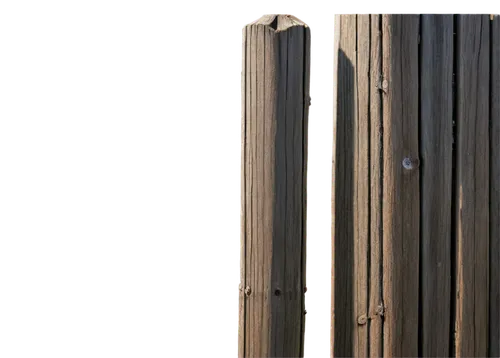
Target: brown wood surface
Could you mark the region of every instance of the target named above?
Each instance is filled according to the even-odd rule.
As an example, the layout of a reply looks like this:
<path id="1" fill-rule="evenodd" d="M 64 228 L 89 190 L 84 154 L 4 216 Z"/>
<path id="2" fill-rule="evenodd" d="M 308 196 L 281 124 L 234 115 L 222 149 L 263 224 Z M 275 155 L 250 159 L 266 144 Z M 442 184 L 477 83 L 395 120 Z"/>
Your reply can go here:
<path id="1" fill-rule="evenodd" d="M 383 355 L 390 357 L 406 357 L 418 355 L 419 267 L 419 168 L 418 129 L 419 116 L 418 107 L 418 57 L 419 15 L 382 15 L 383 45 L 383 78 L 382 87 L 384 91 L 383 100 L 383 155 L 384 159 L 383 174 L 383 269 L 384 332 Z M 405 159 L 409 160 L 407 169 L 402 166 Z"/>
<path id="2" fill-rule="evenodd" d="M 267 15 L 244 28 L 244 74 L 242 84 L 244 89 L 242 154 L 244 179 L 242 185 L 242 231 L 241 286 L 239 350 L 239 357 L 299 357 L 303 355 L 305 255 L 305 195 L 306 161 L 307 109 L 309 93 L 309 31 L 306 25 L 291 15 Z"/>
<path id="3" fill-rule="evenodd" d="M 382 235 L 382 168 L 383 164 L 382 149 L 382 94 L 379 87 L 382 74 L 381 15 L 370 15 L 370 66 L 369 71 L 370 141 L 370 219 L 369 264 L 369 306 L 368 310 L 369 316 L 368 325 L 369 353 L 370 357 L 382 357 L 382 329 L 383 317 L 380 313 L 383 307 L 382 300 L 382 247 L 381 243 Z"/>
<path id="4" fill-rule="evenodd" d="M 370 163 L 369 146 L 370 142 L 369 119 L 369 78 L 370 42 L 370 15 L 357 15 L 357 48 L 356 59 L 357 89 L 357 115 L 354 122 L 354 210 L 353 214 L 354 234 L 354 275 L 355 279 L 354 292 L 355 301 L 354 310 L 354 316 L 358 322 L 354 331 L 354 356 L 368 357 L 368 327 L 367 323 L 368 309 L 368 271 L 370 216 L 370 176 L 369 169 Z"/>
<path id="5" fill-rule="evenodd" d="M 333 161 L 333 172 L 334 184 L 332 192 L 333 201 L 332 214 L 333 255 L 332 280 L 332 355 L 339 357 L 348 357 L 353 355 L 354 332 L 355 326 L 354 295 L 354 233 L 353 229 L 354 201 L 354 192 L 356 184 L 354 182 L 354 130 L 357 119 L 356 54 L 356 35 L 357 28 L 356 15 L 337 15 L 335 19 L 336 25 L 335 56 L 336 60 L 334 72 L 337 77 L 335 81 L 336 85 L 334 97 L 335 107 L 334 141 L 336 145 Z"/>
<path id="6" fill-rule="evenodd" d="M 490 314 L 489 322 L 490 326 L 489 343 L 489 357 L 500 357 L 500 20 L 499 16 L 493 16 L 491 23 L 491 67 L 490 71 L 491 81 L 490 117 L 491 122 L 490 165 L 490 260 L 491 264 L 490 269 L 490 293 L 489 302 Z"/>
<path id="7" fill-rule="evenodd" d="M 485 15 L 458 15 L 456 32 L 458 53 L 456 74 L 457 80 L 456 96 L 457 152 L 455 199 L 456 203 L 456 298 L 455 351 L 456 357 L 486 356 L 488 351 L 489 261 L 489 138 L 488 132 L 489 120 L 489 38 L 490 18 Z"/>
<path id="8" fill-rule="evenodd" d="M 419 326 L 421 338 L 421 347 L 420 356 L 444 357 L 449 355 L 451 305 L 450 304 L 451 284 L 451 240 L 453 133 L 453 15 L 422 15 L 421 19 L 420 94 L 420 140 L 422 160 L 421 173 L 421 277 L 421 322 Z"/>

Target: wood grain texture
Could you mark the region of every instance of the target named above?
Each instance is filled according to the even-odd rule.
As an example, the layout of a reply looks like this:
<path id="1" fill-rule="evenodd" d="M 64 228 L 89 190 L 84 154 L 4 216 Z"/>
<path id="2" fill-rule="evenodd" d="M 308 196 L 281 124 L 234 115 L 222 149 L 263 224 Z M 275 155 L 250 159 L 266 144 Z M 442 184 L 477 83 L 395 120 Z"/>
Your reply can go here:
<path id="1" fill-rule="evenodd" d="M 331 59 L 332 63 L 331 84 L 331 96 L 330 100 L 332 104 L 332 108 L 330 121 L 332 136 L 331 143 L 330 166 L 330 258 L 330 297 L 329 312 L 330 316 L 329 339 L 329 348 L 331 356 L 335 356 L 334 347 L 336 346 L 335 337 L 335 329 L 337 322 L 335 315 L 335 291 L 336 265 L 336 246 L 335 237 L 336 219 L 337 219 L 335 211 L 336 207 L 337 177 L 337 154 L 338 133 L 337 108 L 339 56 L 340 34 L 340 14 L 334 14 L 332 17 L 333 34 Z"/>
<path id="2" fill-rule="evenodd" d="M 451 290 L 451 239 L 453 135 L 453 15 L 421 15 L 420 98 L 420 143 L 422 159 L 421 176 L 421 293 L 420 301 L 422 315 L 419 327 L 421 333 L 421 347 L 420 356 L 444 357 L 449 355 L 450 327 L 451 308 L 449 299 Z"/>
<path id="3" fill-rule="evenodd" d="M 490 75 L 491 79 L 490 116 L 491 126 L 490 141 L 490 264 L 490 273 L 489 322 L 490 326 L 489 339 L 489 357 L 500 357 L 500 16 L 494 16 L 491 21 L 491 64 Z"/>
<path id="4" fill-rule="evenodd" d="M 308 127 L 309 107 L 311 103 L 310 90 L 310 57 L 311 35 L 309 27 L 305 27 L 304 32 L 304 49 L 305 53 L 303 74 L 304 72 L 304 81 L 303 85 L 304 91 L 304 105 L 302 134 L 303 138 L 303 144 L 302 151 L 303 159 L 302 197 L 302 208 L 303 212 L 302 219 L 302 260 L 301 264 L 302 278 L 302 284 L 304 288 L 304 295 L 307 289 L 306 276 L 306 263 L 307 213 L 307 179 L 308 137 Z M 302 309 L 304 316 L 302 323 L 301 340 L 301 350 L 300 355 L 304 356 L 305 320 L 306 319 L 305 298 L 302 301 Z"/>
<path id="5" fill-rule="evenodd" d="M 240 274 L 239 297 L 239 316 L 238 339 L 238 357 L 243 358 L 245 355 L 245 325 L 245 295 L 244 291 L 246 284 L 245 270 L 246 266 L 245 261 L 246 233 L 246 154 L 246 82 L 246 64 L 247 28 L 245 27 L 242 31 L 242 71 L 241 75 L 242 95 L 242 101 L 241 108 L 242 112 L 241 127 L 241 203 L 240 222 L 241 226 L 240 239 Z"/>
<path id="6" fill-rule="evenodd" d="M 369 83 L 370 47 L 370 15 L 357 15 L 357 50 L 356 54 L 357 112 L 354 122 L 354 210 L 353 214 L 354 234 L 354 296 L 355 300 L 354 309 L 354 316 L 357 322 L 354 332 L 354 355 L 360 357 L 368 357 L 368 270 L 370 218 L 370 158 L 369 154 L 370 150 L 369 103 Z"/>
<path id="7" fill-rule="evenodd" d="M 380 310 L 383 309 L 382 296 L 382 247 L 381 243 L 382 237 L 382 146 L 382 109 L 380 85 L 380 79 L 382 75 L 381 19 L 380 15 L 370 15 L 370 57 L 369 80 L 370 122 L 370 212 L 369 273 L 369 306 L 368 310 L 370 319 L 368 323 L 369 327 L 369 357 L 382 357 L 382 331 L 383 317 Z"/>
<path id="8" fill-rule="evenodd" d="M 305 231 L 305 190 L 303 183 L 306 177 L 306 154 L 307 112 L 305 96 L 309 96 L 309 61 L 308 52 L 309 31 L 306 25 L 290 15 L 267 15 L 245 27 L 244 77 L 242 84 L 244 90 L 243 145 L 242 154 L 244 179 L 242 185 L 242 253 L 241 265 L 243 301 L 240 305 L 240 327 L 244 328 L 239 337 L 239 357 L 300 357 L 303 353 L 304 314 L 304 290 L 303 286 L 305 263 L 304 235 Z"/>
<path id="9" fill-rule="evenodd" d="M 336 145 L 333 161 L 332 218 L 333 265 L 332 270 L 332 355 L 338 357 L 348 357 L 353 355 L 354 332 L 356 321 L 353 296 L 354 292 L 354 229 L 353 225 L 354 205 L 354 192 L 356 184 L 354 182 L 354 141 L 353 136 L 357 114 L 356 59 L 356 35 L 357 28 L 356 15 L 337 15 L 335 19 L 336 25 L 335 56 L 335 67 L 334 71 L 336 87 L 334 95 L 335 108 L 334 119 L 334 141 Z"/>
<path id="10" fill-rule="evenodd" d="M 383 15 L 382 20 L 383 42 L 383 81 L 382 86 L 385 92 L 383 96 L 383 154 L 384 158 L 383 175 L 383 298 L 385 308 L 383 355 L 390 357 L 418 356 L 419 239 L 419 171 L 418 124 L 419 120 L 418 105 L 418 53 L 419 15 Z M 402 164 L 406 158 L 408 162 L 405 169 Z"/>
<path id="11" fill-rule="evenodd" d="M 484 356 L 488 355 L 489 257 L 489 119 L 489 33 L 490 21 L 487 15 L 457 15 L 457 50 L 460 55 L 457 58 L 456 120 L 457 124 L 457 138 L 456 197 L 456 247 L 457 251 L 456 268 L 456 298 L 455 351 L 456 357 Z"/>

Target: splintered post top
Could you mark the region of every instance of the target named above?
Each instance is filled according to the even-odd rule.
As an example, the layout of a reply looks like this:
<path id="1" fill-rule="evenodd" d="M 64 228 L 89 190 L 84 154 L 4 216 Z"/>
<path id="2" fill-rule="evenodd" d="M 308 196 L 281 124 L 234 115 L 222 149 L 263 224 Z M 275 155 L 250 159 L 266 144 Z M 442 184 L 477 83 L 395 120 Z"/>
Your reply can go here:
<path id="1" fill-rule="evenodd" d="M 307 23 L 299 17 L 291 14 L 287 14 L 281 13 L 282 14 L 272 13 L 266 13 L 268 14 L 263 14 L 256 19 L 252 21 L 245 25 L 246 26 L 262 25 L 271 27 L 277 32 L 286 30 L 293 26 L 299 26 L 310 27 Z"/>

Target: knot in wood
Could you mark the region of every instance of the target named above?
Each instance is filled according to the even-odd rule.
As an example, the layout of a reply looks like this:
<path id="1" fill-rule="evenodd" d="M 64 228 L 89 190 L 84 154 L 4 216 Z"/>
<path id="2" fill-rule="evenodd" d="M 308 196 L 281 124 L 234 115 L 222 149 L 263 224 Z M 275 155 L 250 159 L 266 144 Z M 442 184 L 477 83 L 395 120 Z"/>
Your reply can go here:
<path id="1" fill-rule="evenodd" d="M 307 287 L 304 287 L 304 293 L 308 292 L 307 291 Z"/>
<path id="2" fill-rule="evenodd" d="M 250 296 L 251 292 L 251 290 L 250 286 L 247 286 L 245 289 L 245 294 L 246 296 Z"/>

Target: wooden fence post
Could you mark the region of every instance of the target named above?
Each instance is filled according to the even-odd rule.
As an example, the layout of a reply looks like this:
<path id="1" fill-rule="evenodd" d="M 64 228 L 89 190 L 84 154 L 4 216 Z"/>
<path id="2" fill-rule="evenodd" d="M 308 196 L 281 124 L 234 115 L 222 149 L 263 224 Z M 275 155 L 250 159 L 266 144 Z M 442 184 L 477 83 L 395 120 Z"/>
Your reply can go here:
<path id="1" fill-rule="evenodd" d="M 242 117 L 242 188 L 241 267 L 239 331 L 239 357 L 303 357 L 304 324 L 306 201 L 307 125 L 309 99 L 309 63 L 310 31 L 306 24 L 291 15 L 267 15 L 243 28 Z"/>
<path id="2" fill-rule="evenodd" d="M 500 112 L 499 108 L 500 30 L 497 17 L 485 15 L 341 15 L 336 18 L 335 103 L 333 201 L 332 355 L 341 357 L 350 356 L 498 356 L 500 349 L 500 273 L 500 183 Z"/>

